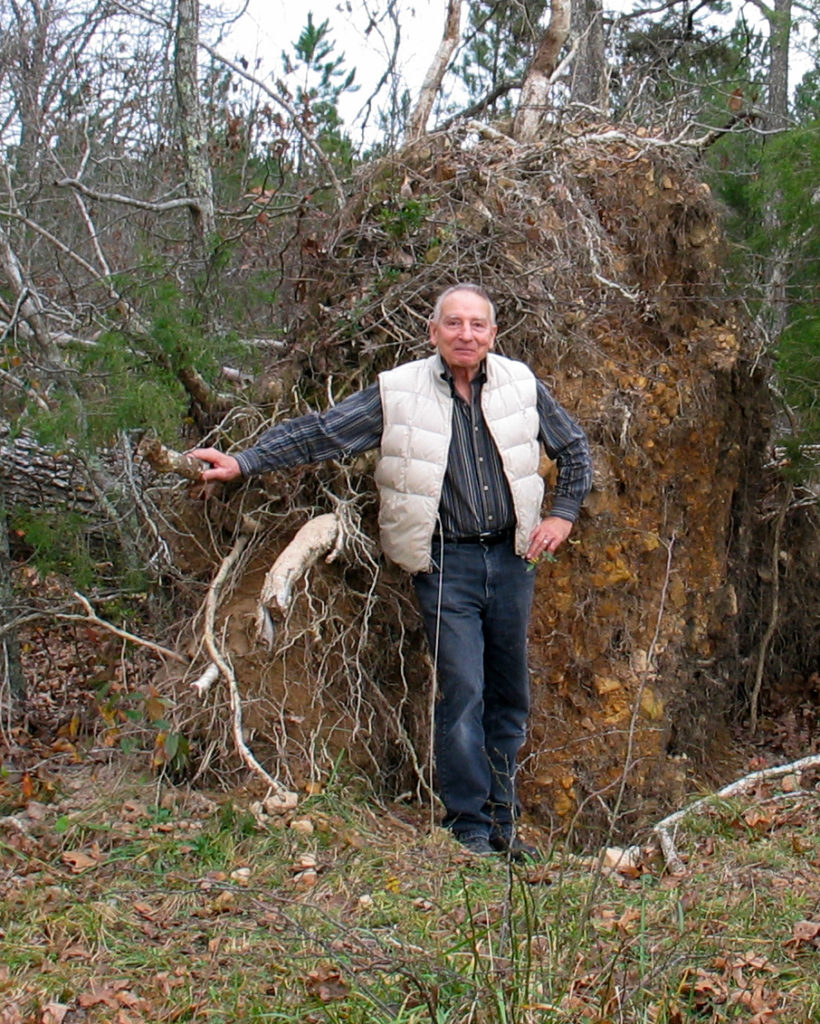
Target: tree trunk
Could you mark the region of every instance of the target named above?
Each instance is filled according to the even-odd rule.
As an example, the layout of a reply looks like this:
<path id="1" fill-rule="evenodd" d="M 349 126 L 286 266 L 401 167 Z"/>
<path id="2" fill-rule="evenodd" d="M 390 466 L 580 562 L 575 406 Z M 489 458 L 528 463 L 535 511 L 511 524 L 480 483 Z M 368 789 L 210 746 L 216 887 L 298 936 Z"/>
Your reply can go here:
<path id="1" fill-rule="evenodd" d="M 420 91 L 419 100 L 408 121 L 407 136 L 411 140 L 423 134 L 424 130 L 450 59 L 457 45 L 460 31 L 460 16 L 461 0 L 448 0 L 448 6 L 444 34 L 434 58 L 428 70 Z"/>
<path id="2" fill-rule="evenodd" d="M 788 126 L 788 79 L 792 0 L 775 0 L 773 10 L 768 10 L 770 55 L 768 82 L 768 111 L 766 128 L 771 131 L 785 131 Z M 764 327 L 772 345 L 776 345 L 789 320 L 787 287 L 791 245 L 782 244 L 775 247 L 770 260 L 765 284 Z M 775 238 L 779 235 L 781 227 L 780 207 L 784 197 L 778 188 L 769 196 L 764 215 L 764 222 L 770 237 Z"/>
<path id="3" fill-rule="evenodd" d="M 12 188 L 28 191 L 36 189 L 40 176 L 37 168 L 42 132 L 43 113 L 41 105 L 41 98 L 47 71 L 46 50 L 49 20 L 51 16 L 50 4 L 45 4 L 45 10 L 39 2 L 34 2 L 29 5 L 30 22 L 16 4 L 12 5 L 16 24 L 10 34 L 14 42 L 15 58 L 12 64 L 12 74 L 17 80 L 14 90 L 20 130 L 19 142 L 13 162 Z"/>
<path id="4" fill-rule="evenodd" d="M 80 471 L 77 461 L 69 455 L 56 453 L 38 444 L 32 435 L 24 432 L 12 439 L 9 424 L 0 422 L 0 489 L 7 508 L 22 507 L 33 509 L 78 509 L 91 517 L 99 505 L 88 485 L 86 475 Z"/>
<path id="5" fill-rule="evenodd" d="M 203 265 L 207 259 L 209 240 L 215 231 L 212 173 L 208 157 L 207 137 L 199 100 L 198 71 L 199 0 L 178 0 L 175 51 L 175 80 L 187 195 L 191 198 L 191 255 Z"/>
<path id="6" fill-rule="evenodd" d="M 602 0 L 576 0 L 572 7 L 571 22 L 571 36 L 577 40 L 577 50 L 573 65 L 570 98 L 571 102 L 598 111 L 605 118 L 608 112 L 608 69 L 605 57 L 605 44 Z"/>
<path id="7" fill-rule="evenodd" d="M 6 717 L 25 696 L 25 682 L 21 665 L 19 644 L 15 630 L 0 634 L 0 664 L 3 674 L 2 687 L 0 687 L 0 711 Z M 0 628 L 5 627 L 14 617 L 14 597 L 11 576 L 11 568 L 4 492 L 0 489 Z M 8 707 L 2 706 L 8 699 Z"/>
<path id="8" fill-rule="evenodd" d="M 525 77 L 513 127 L 513 137 L 522 142 L 534 141 L 537 137 L 545 116 L 550 80 L 558 64 L 558 57 L 569 33 L 572 5 L 571 0 L 551 0 L 551 19 Z"/>
<path id="9" fill-rule="evenodd" d="M 770 30 L 769 34 L 770 56 L 769 65 L 768 100 L 769 114 L 767 127 L 772 130 L 784 130 L 788 125 L 788 90 L 789 52 L 792 21 L 791 16 L 792 0 L 774 0 L 774 8 L 768 15 Z"/>

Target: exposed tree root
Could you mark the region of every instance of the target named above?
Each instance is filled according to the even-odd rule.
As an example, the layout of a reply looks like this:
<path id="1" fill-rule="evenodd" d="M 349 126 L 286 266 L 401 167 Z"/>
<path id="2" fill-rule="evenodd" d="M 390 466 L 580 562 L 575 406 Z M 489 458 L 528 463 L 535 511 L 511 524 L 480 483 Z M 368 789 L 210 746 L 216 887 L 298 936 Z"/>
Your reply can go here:
<path id="1" fill-rule="evenodd" d="M 303 526 L 276 560 L 266 576 L 261 590 L 256 622 L 257 636 L 271 648 L 273 644 L 275 631 L 270 611 L 274 606 L 282 613 L 286 612 L 291 600 L 293 586 L 318 559 L 327 554 L 326 562 L 330 563 L 338 556 L 344 544 L 345 534 L 340 517 L 332 512 L 312 518 Z"/>
<path id="2" fill-rule="evenodd" d="M 286 788 L 261 765 L 248 746 L 244 738 L 242 715 L 243 707 L 236 677 L 234 671 L 217 644 L 214 631 L 215 618 L 221 589 L 250 539 L 250 534 L 244 533 L 239 536 L 231 551 L 223 560 L 218 571 L 209 588 L 205 604 L 204 641 L 212 660 L 228 684 L 232 714 L 232 730 L 236 748 L 242 760 L 256 775 L 260 776 L 275 793 L 284 797 L 287 793 Z"/>
<path id="3" fill-rule="evenodd" d="M 788 486 L 781 507 L 776 518 L 772 542 L 771 561 L 772 595 L 769 620 L 759 647 L 754 680 L 750 701 L 750 732 L 755 735 L 758 724 L 759 703 L 768 651 L 778 626 L 780 610 L 780 564 L 782 528 L 791 503 L 792 487 Z"/>

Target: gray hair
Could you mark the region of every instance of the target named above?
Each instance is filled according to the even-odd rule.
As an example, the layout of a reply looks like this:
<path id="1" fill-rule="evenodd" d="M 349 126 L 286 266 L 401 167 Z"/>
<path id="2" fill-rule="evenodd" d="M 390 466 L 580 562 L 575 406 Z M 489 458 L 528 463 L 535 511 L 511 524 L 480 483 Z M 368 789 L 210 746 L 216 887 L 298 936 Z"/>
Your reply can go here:
<path id="1" fill-rule="evenodd" d="M 486 301 L 489 307 L 490 321 L 491 327 L 496 325 L 496 312 L 494 304 L 487 291 L 480 285 L 468 282 L 454 284 L 443 291 L 436 300 L 430 322 L 438 323 L 441 317 L 442 307 L 447 298 L 457 292 L 463 291 L 470 292 L 477 295 Z"/>

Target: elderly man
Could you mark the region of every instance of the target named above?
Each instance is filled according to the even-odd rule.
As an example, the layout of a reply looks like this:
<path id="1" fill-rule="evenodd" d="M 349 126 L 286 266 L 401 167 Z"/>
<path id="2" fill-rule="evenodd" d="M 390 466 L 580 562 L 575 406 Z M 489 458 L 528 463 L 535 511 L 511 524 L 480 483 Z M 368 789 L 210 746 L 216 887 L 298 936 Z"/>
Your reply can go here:
<path id="1" fill-rule="evenodd" d="M 380 374 L 376 383 L 321 414 L 310 414 L 275 425 L 253 446 L 232 457 L 209 447 L 190 453 L 211 464 L 202 479 L 222 481 L 380 448 L 376 477 L 380 500 L 379 525 L 382 548 L 389 558 L 411 573 L 436 669 L 439 693 L 436 707 L 435 742 L 438 789 L 446 811 L 443 823 L 466 849 L 479 856 L 501 852 L 520 860 L 538 853 L 516 835 L 515 774 L 518 754 L 525 738 L 530 699 L 526 641 L 534 584 L 533 563 L 557 550 L 569 535 L 591 483 L 589 448 L 581 429 L 525 364 L 494 354 L 497 327 L 493 303 L 481 286 L 460 282 L 440 294 L 428 327 L 434 354 Z M 541 517 L 544 483 L 538 471 L 541 445 L 559 466 L 549 514 Z"/>

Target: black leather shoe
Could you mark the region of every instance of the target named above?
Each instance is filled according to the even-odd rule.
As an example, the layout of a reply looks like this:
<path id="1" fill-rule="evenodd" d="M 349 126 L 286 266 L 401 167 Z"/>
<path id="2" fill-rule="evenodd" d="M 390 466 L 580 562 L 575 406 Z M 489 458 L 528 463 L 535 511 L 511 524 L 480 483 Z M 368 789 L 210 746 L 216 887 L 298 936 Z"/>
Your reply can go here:
<path id="1" fill-rule="evenodd" d="M 467 851 L 477 856 L 491 856 L 495 854 L 496 850 L 490 843 L 488 837 L 481 834 L 474 834 L 462 836 L 456 835 L 455 837 L 462 847 Z"/>
<path id="2" fill-rule="evenodd" d="M 499 835 L 490 836 L 489 843 L 491 849 L 509 856 L 518 863 L 535 862 L 542 860 L 540 851 L 534 846 L 523 841 L 517 836 Z"/>

